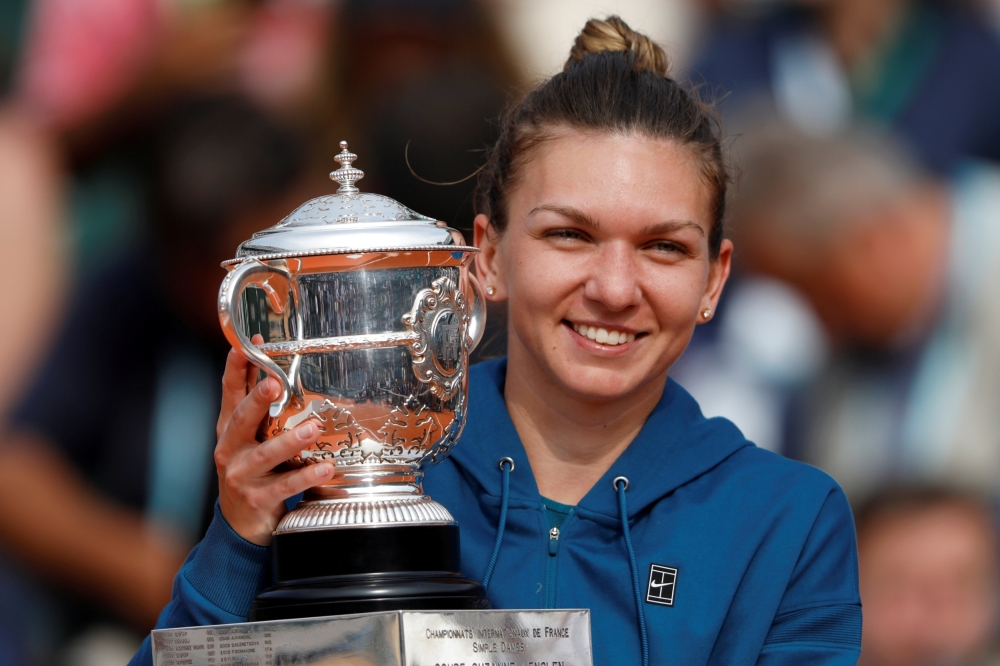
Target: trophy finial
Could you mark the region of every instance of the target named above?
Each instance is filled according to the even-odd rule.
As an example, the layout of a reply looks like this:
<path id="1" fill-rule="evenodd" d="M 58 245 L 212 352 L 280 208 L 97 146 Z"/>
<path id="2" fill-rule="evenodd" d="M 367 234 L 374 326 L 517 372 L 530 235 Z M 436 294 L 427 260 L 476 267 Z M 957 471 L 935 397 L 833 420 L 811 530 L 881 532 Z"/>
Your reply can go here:
<path id="1" fill-rule="evenodd" d="M 352 166 L 353 161 L 357 159 L 357 155 L 349 151 L 347 141 L 340 141 L 341 152 L 334 158 L 342 166 L 330 174 L 330 178 L 340 184 L 336 194 L 354 194 L 360 191 L 355 185 L 356 182 L 364 177 L 364 172 Z"/>

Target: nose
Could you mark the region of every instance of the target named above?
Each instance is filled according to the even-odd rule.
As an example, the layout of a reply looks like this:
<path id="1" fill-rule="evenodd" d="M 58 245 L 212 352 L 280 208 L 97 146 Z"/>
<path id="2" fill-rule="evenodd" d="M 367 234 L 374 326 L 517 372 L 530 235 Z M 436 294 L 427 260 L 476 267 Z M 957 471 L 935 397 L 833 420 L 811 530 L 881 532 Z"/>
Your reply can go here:
<path id="1" fill-rule="evenodd" d="M 604 246 L 598 256 L 599 260 L 592 267 L 583 293 L 587 298 L 600 304 L 610 311 L 617 312 L 639 304 L 642 294 L 639 284 L 638 267 L 635 260 L 634 250 L 628 243 L 611 243 Z"/>

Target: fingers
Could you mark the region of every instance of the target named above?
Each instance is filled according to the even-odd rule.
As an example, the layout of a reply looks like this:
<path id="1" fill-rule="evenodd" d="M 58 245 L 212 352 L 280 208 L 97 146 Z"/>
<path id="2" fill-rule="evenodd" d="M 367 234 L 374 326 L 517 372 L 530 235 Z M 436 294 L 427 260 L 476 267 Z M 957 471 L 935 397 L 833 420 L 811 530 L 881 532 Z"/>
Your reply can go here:
<path id="1" fill-rule="evenodd" d="M 275 499 L 282 502 L 288 498 L 328 481 L 332 478 L 335 466 L 330 463 L 321 463 L 313 465 L 308 465 L 300 469 L 276 475 L 270 485 L 270 489 L 274 494 Z"/>
<path id="2" fill-rule="evenodd" d="M 244 444 L 251 444 L 256 445 L 256 435 L 258 427 L 267 414 L 270 403 L 280 396 L 280 387 L 276 379 L 268 377 L 257 385 L 239 404 L 233 412 L 231 417 L 220 438 L 219 448 L 227 448 Z"/>
<path id="3" fill-rule="evenodd" d="M 228 424 L 233 412 L 241 400 L 246 396 L 247 388 L 246 378 L 248 361 L 242 353 L 233 347 L 227 356 L 225 369 L 222 381 L 222 397 L 219 418 L 217 422 L 217 437 L 220 437 Z"/>
<path id="4" fill-rule="evenodd" d="M 226 358 L 226 369 L 222 376 L 222 405 L 219 410 L 219 419 L 215 427 L 216 438 L 221 439 L 236 409 L 251 390 L 247 387 L 254 387 L 257 382 L 251 382 L 251 377 L 257 374 L 257 367 L 250 362 L 240 349 L 233 347 Z M 249 340 L 255 345 L 263 344 L 264 339 L 258 332 Z"/>
<path id="5" fill-rule="evenodd" d="M 248 387 L 253 385 L 249 380 L 252 375 L 256 374 L 257 369 L 240 350 L 233 348 L 228 354 L 222 383 L 223 389 L 219 420 L 217 424 L 217 437 L 221 438 L 235 410 L 248 393 Z M 250 340 L 255 345 L 263 343 L 263 337 L 256 333 Z"/>
<path id="6" fill-rule="evenodd" d="M 296 428 L 277 437 L 270 439 L 263 443 L 254 450 L 253 459 L 254 473 L 263 474 L 296 455 L 316 442 L 319 436 L 319 430 L 316 424 L 311 421 L 307 421 Z"/>

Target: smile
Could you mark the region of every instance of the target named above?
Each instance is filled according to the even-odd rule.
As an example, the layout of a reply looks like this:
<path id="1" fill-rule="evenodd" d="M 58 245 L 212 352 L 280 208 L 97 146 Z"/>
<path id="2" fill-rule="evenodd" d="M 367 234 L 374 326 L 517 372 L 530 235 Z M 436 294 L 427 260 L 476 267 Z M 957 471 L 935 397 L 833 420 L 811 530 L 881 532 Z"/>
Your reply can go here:
<path id="1" fill-rule="evenodd" d="M 581 336 L 585 337 L 599 344 L 609 346 L 616 346 L 635 341 L 636 335 L 633 333 L 620 331 L 573 323 L 571 328 Z"/>

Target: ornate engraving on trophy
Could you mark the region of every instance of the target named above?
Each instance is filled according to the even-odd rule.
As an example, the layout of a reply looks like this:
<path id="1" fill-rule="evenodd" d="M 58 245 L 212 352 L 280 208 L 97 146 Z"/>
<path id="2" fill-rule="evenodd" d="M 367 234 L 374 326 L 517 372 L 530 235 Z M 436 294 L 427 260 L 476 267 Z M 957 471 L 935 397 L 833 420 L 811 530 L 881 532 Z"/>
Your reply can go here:
<path id="1" fill-rule="evenodd" d="M 310 401 L 302 412 L 294 414 L 285 421 L 284 429 L 291 429 L 312 418 L 323 435 L 315 449 L 304 450 L 292 460 L 308 464 L 329 460 L 337 457 L 348 458 L 359 456 L 364 460 L 367 456 L 361 453 L 367 450 L 371 451 L 371 446 L 364 443 L 373 440 L 370 432 L 359 425 L 348 410 L 333 404 L 328 398 L 321 402 L 317 400 Z"/>
<path id="2" fill-rule="evenodd" d="M 460 361 L 462 345 L 465 341 L 470 317 L 463 293 L 457 290 L 454 281 L 447 277 L 435 279 L 431 288 L 419 291 L 412 310 L 403 317 L 403 321 L 419 338 L 410 347 L 413 358 L 413 366 L 418 380 L 427 384 L 434 395 L 442 399 L 449 399 L 461 384 L 464 374 Z"/>
<path id="3" fill-rule="evenodd" d="M 457 370 L 460 359 L 461 349 L 460 335 L 461 331 L 458 316 L 453 312 L 447 311 L 439 314 L 435 319 L 433 327 L 433 339 L 432 352 L 437 368 L 442 374 L 451 375 Z"/>
<path id="4" fill-rule="evenodd" d="M 386 443 L 388 449 L 386 457 L 418 454 L 423 450 L 430 448 L 435 436 L 441 429 L 426 405 L 420 403 L 412 394 L 403 405 L 398 406 L 390 413 L 390 417 L 378 432 Z"/>

